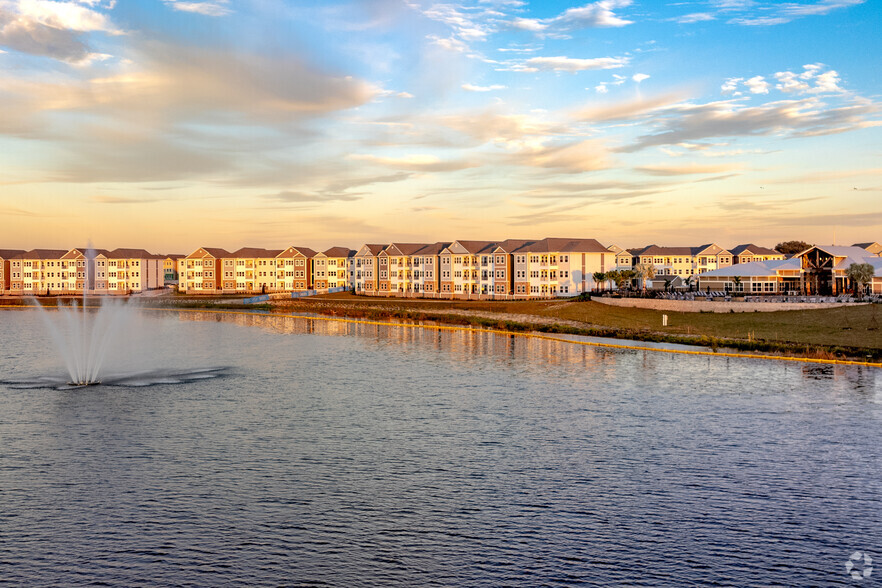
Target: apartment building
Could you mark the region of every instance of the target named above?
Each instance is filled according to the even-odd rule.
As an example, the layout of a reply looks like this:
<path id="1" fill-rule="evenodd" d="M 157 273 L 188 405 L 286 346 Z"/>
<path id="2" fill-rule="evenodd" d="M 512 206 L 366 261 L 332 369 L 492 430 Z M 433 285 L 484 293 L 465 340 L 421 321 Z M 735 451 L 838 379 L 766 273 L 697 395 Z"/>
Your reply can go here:
<path id="1" fill-rule="evenodd" d="M 437 242 L 425 246 L 415 252 L 411 258 L 413 263 L 414 277 L 413 283 L 415 295 L 438 297 L 440 289 L 440 274 L 439 269 L 441 252 L 451 244 L 450 242 Z"/>
<path id="2" fill-rule="evenodd" d="M 67 282 L 67 261 L 62 262 L 62 257 L 69 251 L 65 250 L 43 249 L 33 249 L 22 254 L 20 278 L 13 277 L 11 283 L 11 291 L 27 295 L 41 295 L 59 293 Z M 66 269 L 62 273 L 62 268 Z"/>
<path id="3" fill-rule="evenodd" d="M 461 297 L 466 298 L 477 297 L 480 293 L 481 282 L 479 256 L 483 251 L 486 255 L 495 243 L 491 241 L 456 240 L 442 250 L 439 255 L 439 292 L 444 296 L 457 298 Z"/>
<path id="4" fill-rule="evenodd" d="M 12 286 L 13 277 L 20 279 L 21 267 L 21 257 L 25 252 L 24 250 L 8 249 L 0 249 L 0 294 L 4 294 L 21 293 L 13 291 Z"/>
<path id="5" fill-rule="evenodd" d="M 752 244 L 742 244 L 731 249 L 732 260 L 732 264 L 749 263 L 756 261 L 765 261 L 782 260 L 786 258 L 785 255 L 775 250 L 762 247 Z"/>
<path id="6" fill-rule="evenodd" d="M 381 270 L 380 285 L 380 292 L 398 296 L 411 296 L 420 292 L 421 278 L 420 259 L 414 254 L 430 245 L 426 243 L 391 243 L 382 250 L 378 255 Z"/>
<path id="7" fill-rule="evenodd" d="M 97 282 L 93 285 L 96 292 L 120 295 L 145 291 L 164 287 L 164 256 L 152 254 L 143 249 L 119 248 L 109 252 L 101 250 L 94 260 L 96 266 L 94 270 L 90 267 L 89 276 L 95 275 L 96 282 L 101 271 L 101 266 L 97 265 L 103 255 L 106 259 L 106 291 L 102 291 Z M 77 281 L 85 278 L 77 270 Z M 88 260 L 84 260 L 84 265 L 88 264 Z"/>
<path id="8" fill-rule="evenodd" d="M 605 272 L 615 266 L 615 254 L 594 239 L 545 238 L 539 241 L 529 243 L 513 251 L 514 287 L 514 297 L 528 298 L 561 296 L 568 297 L 592 290 L 595 286 L 593 276 L 597 272 Z"/>
<path id="9" fill-rule="evenodd" d="M 313 273 L 314 289 L 321 291 L 342 288 L 350 289 L 355 287 L 352 283 L 354 259 L 356 251 L 343 247 L 332 247 L 322 252 L 316 253 L 313 259 Z"/>
<path id="10" fill-rule="evenodd" d="M 733 256 L 731 252 L 715 244 L 711 243 L 695 247 L 665 247 L 653 245 L 632 252 L 632 261 L 633 265 L 642 264 L 654 266 L 656 275 L 664 275 L 677 276 L 686 279 L 691 276 L 731 265 L 733 261 Z M 626 256 L 622 255 L 623 262 Z"/>
<path id="11" fill-rule="evenodd" d="M 371 295 L 379 295 L 380 291 L 380 273 L 379 255 L 385 248 L 387 244 L 364 244 L 356 253 L 354 257 L 355 267 L 355 291 L 358 293 L 363 293 Z M 388 266 L 384 266 L 383 271 L 383 278 L 387 284 L 387 289 L 385 293 L 388 293 Z"/>
<path id="12" fill-rule="evenodd" d="M 877 242 L 870 242 L 866 243 L 857 243 L 851 246 L 861 248 L 876 256 L 882 256 L 882 245 Z"/>
<path id="13" fill-rule="evenodd" d="M 481 253 L 482 290 L 484 288 L 485 270 L 491 279 L 488 289 L 491 297 L 499 297 L 506 298 L 515 295 L 515 283 L 516 273 L 514 265 L 514 253 L 520 249 L 537 242 L 536 240 L 524 239 L 509 239 L 496 244 L 490 248 L 489 254 Z M 526 276 L 526 269 L 520 269 L 521 273 Z"/>
<path id="14" fill-rule="evenodd" d="M 297 246 L 290 246 L 277 256 L 276 265 L 278 273 L 276 291 L 299 292 L 310 290 L 314 288 L 314 268 L 313 261 L 318 252 L 307 247 Z M 323 282 L 327 283 L 327 266 L 322 266 L 320 278 Z"/>
<path id="15" fill-rule="evenodd" d="M 178 261 L 179 282 L 178 287 L 179 292 L 190 294 L 217 294 L 222 292 L 224 284 L 223 279 L 223 259 L 233 259 L 231 253 L 221 248 L 201 247 Z"/>
<path id="16" fill-rule="evenodd" d="M 167 285 L 177 285 L 178 279 L 178 260 L 182 259 L 185 256 L 181 254 L 171 254 L 164 256 L 163 264 L 164 276 L 164 283 Z"/>

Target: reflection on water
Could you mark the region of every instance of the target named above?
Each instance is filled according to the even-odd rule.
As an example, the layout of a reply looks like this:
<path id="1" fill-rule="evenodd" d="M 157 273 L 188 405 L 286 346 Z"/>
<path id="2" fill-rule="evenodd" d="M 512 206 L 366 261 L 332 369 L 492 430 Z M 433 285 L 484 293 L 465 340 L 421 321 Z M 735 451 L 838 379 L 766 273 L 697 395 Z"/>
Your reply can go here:
<path id="1" fill-rule="evenodd" d="M 16 389 L 0 383 L 0 577 L 11 585 L 174 585 L 489 586 L 594 585 L 853 586 L 844 564 L 856 550 L 882 559 L 882 482 L 878 441 L 882 436 L 882 395 L 876 369 L 597 348 L 509 335 L 216 313 L 152 314 L 139 326 L 156 344 L 148 359 L 179 375 L 206 366 L 230 366 L 223 376 L 176 385 L 91 387 L 74 390 Z M 8 381 L 63 370 L 58 359 L 44 354 L 47 342 L 34 315 L 14 313 L 0 319 L 0 377 Z"/>

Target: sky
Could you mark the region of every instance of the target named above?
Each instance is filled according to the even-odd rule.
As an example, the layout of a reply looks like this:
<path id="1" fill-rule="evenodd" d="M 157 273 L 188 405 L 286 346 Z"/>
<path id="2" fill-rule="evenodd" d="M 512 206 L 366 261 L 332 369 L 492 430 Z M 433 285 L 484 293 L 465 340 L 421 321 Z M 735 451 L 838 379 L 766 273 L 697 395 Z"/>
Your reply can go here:
<path id="1" fill-rule="evenodd" d="M 0 248 L 142 247 L 158 253 L 188 253 L 199 247 L 354 247 L 368 243 L 559 237 L 590 238 L 618 246 L 776 243 L 789 239 L 822 244 L 882 241 L 882 13 L 877 2 L 859 0 L 765 1 L 761 0 L 655 1 L 400 0 L 318 1 L 246 0 L 0 0 Z"/>

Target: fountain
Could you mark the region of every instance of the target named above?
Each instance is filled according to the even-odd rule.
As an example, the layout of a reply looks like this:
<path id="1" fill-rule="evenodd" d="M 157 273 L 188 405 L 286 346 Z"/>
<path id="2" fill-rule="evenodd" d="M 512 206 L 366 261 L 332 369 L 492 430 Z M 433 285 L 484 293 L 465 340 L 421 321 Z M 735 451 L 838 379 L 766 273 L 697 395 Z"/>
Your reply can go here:
<path id="1" fill-rule="evenodd" d="M 168 384 L 178 384 L 226 376 L 227 367 L 168 367 L 170 365 L 187 359 L 178 357 L 162 357 L 162 340 L 153 327 L 162 324 L 156 321 L 141 321 L 142 316 L 136 304 L 108 296 L 90 296 L 89 291 L 95 292 L 94 267 L 95 252 L 90 249 L 86 252 L 82 297 L 67 304 L 59 298 L 56 309 L 45 307 L 36 299 L 32 300 L 66 368 L 67 377 L 45 376 L 11 380 L 2 379 L 0 383 L 15 389 L 34 389 L 49 388 L 63 390 L 99 385 L 125 387 L 138 387 Z M 109 372 L 104 364 L 113 364 L 117 371 Z"/>
<path id="2" fill-rule="evenodd" d="M 110 300 L 102 300 L 99 307 L 93 311 L 87 304 L 87 298 L 85 294 L 79 304 L 75 301 L 69 306 L 64 305 L 60 299 L 57 306 L 58 321 L 52 320 L 47 310 L 38 303 L 43 317 L 53 341 L 65 364 L 69 377 L 69 386 L 87 386 L 101 383 L 102 369 L 109 350 L 113 348 L 130 323 L 133 316 L 133 309 L 123 302 Z"/>

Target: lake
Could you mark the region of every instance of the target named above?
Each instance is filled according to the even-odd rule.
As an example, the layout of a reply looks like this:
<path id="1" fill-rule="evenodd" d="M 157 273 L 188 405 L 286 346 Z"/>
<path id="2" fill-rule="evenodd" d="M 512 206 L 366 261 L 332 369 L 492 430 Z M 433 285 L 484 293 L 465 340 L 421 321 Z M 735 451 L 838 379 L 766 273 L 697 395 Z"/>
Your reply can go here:
<path id="1" fill-rule="evenodd" d="M 35 310 L 0 312 L 0 556 L 0 582 L 12 585 L 269 586 L 441 586 L 698 585 L 754 586 L 856 585 L 845 565 L 856 551 L 882 561 L 882 444 L 882 371 L 875 369 L 596 348 L 508 335 L 356 324 L 251 315 L 140 313 L 104 368 L 123 373 L 214 369 L 216 377 L 171 384 L 22 389 L 20 382 L 67 375 Z M 857 556 L 851 572 L 866 575 L 869 566 Z"/>

